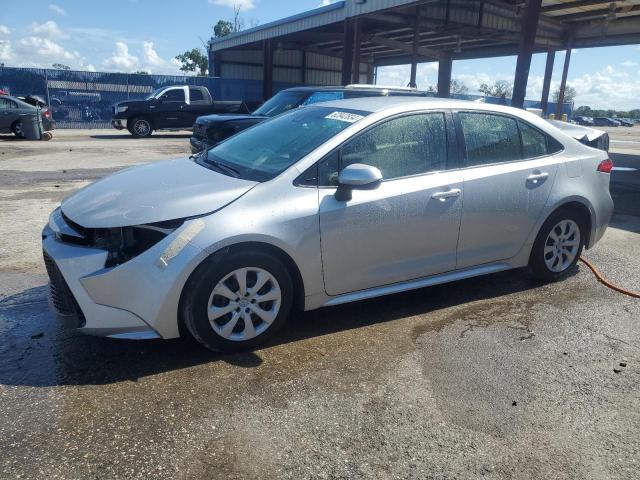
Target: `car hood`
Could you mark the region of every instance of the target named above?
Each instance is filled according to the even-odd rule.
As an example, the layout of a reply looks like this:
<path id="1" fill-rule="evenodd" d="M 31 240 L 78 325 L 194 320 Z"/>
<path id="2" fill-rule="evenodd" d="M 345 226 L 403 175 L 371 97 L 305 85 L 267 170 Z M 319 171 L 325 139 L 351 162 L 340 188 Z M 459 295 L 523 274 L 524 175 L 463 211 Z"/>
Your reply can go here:
<path id="1" fill-rule="evenodd" d="M 109 228 L 151 223 L 205 214 L 221 209 L 241 196 L 255 186 L 256 182 L 234 178 L 206 168 L 187 158 L 174 160 L 162 161 L 126 169 L 102 179 L 82 189 L 63 201 L 61 207 L 64 214 L 72 221 L 86 228 Z"/>
<path id="2" fill-rule="evenodd" d="M 270 118 L 262 115 L 240 114 L 213 114 L 211 115 L 207 115 L 201 116 L 196 119 L 196 123 L 202 125 L 209 125 L 214 123 L 232 121 L 236 120 L 257 119 L 265 119 Z"/>
<path id="3" fill-rule="evenodd" d="M 151 102 L 148 100 L 128 100 L 126 101 L 122 101 L 114 104 L 114 106 L 127 106 L 131 107 L 138 106 L 144 106 L 149 104 Z"/>

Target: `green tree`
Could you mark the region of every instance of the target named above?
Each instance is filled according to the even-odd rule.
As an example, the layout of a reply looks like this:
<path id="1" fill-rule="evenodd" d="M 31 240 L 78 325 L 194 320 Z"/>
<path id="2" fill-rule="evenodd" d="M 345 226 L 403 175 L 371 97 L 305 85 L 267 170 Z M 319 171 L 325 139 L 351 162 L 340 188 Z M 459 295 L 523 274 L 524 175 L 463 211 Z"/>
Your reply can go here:
<path id="1" fill-rule="evenodd" d="M 137 70 L 139 71 L 135 71 L 134 74 L 143 75 L 149 75 L 149 72 L 142 70 Z"/>
<path id="2" fill-rule="evenodd" d="M 72 69 L 68 66 L 60 63 L 55 63 L 51 65 L 54 69 L 61 70 L 70 70 Z"/>
<path id="3" fill-rule="evenodd" d="M 200 76 L 204 76 L 207 74 L 208 60 L 207 56 L 198 48 L 194 48 L 176 56 L 175 59 L 181 63 L 180 70 L 186 73 L 191 72 L 196 72 Z"/>
<path id="4" fill-rule="evenodd" d="M 232 22 L 223 20 L 219 20 L 213 27 L 214 37 L 223 37 L 228 35 L 234 32 L 234 26 Z"/>
<path id="5" fill-rule="evenodd" d="M 569 85 L 566 85 L 564 95 L 564 103 L 570 103 L 574 101 L 577 93 L 575 89 Z M 552 95 L 553 102 L 557 103 L 559 98 L 560 92 L 559 87 Z"/>
<path id="6" fill-rule="evenodd" d="M 492 86 L 486 83 L 481 84 L 478 90 L 487 96 L 498 97 L 511 97 L 513 88 L 512 84 L 504 80 L 496 80 Z"/>
<path id="7" fill-rule="evenodd" d="M 456 79 L 452 79 L 450 83 L 450 94 L 466 94 L 469 90 L 467 86 L 461 81 Z M 432 93 L 437 93 L 437 85 L 431 85 L 427 88 L 427 92 Z"/>

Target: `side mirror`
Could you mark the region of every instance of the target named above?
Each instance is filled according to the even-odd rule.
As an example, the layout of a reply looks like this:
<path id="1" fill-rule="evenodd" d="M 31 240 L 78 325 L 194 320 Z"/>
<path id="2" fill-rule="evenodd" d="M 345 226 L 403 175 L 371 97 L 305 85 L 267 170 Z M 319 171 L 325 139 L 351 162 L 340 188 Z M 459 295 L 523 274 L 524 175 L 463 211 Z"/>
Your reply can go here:
<path id="1" fill-rule="evenodd" d="M 338 179 L 338 188 L 334 197 L 339 201 L 349 201 L 352 197 L 352 190 L 356 189 L 365 190 L 375 189 L 379 186 L 383 178 L 379 169 L 369 165 L 355 163 L 347 166 L 340 173 Z"/>

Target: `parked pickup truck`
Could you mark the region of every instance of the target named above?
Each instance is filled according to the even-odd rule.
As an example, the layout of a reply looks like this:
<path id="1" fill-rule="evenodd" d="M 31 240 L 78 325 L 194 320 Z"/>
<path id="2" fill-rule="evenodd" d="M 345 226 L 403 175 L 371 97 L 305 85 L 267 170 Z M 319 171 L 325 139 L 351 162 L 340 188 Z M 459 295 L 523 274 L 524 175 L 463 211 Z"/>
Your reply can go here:
<path id="1" fill-rule="evenodd" d="M 113 106 L 112 126 L 117 129 L 126 129 L 135 137 L 149 137 L 154 130 L 171 129 L 191 129 L 197 117 L 210 114 L 246 114 L 250 112 L 242 101 L 214 101 L 208 89 L 201 86 L 169 86 L 157 89 L 143 100 L 134 100 L 119 102 Z"/>

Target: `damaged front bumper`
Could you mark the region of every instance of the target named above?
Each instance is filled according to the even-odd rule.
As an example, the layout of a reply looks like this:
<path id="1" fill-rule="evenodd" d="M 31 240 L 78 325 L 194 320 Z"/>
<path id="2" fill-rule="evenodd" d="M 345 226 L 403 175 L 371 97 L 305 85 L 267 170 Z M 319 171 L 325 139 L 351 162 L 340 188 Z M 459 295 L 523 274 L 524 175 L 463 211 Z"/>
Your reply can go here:
<path id="1" fill-rule="evenodd" d="M 127 339 L 175 338 L 180 336 L 178 325 L 178 307 L 180 294 L 190 272 L 200 260 L 201 250 L 189 241 L 198 233 L 202 220 L 189 221 L 146 251 L 122 264 L 112 267 L 105 267 L 108 253 L 105 249 L 75 244 L 69 234 L 70 228 L 65 222 L 59 210 L 55 210 L 42 233 L 43 254 L 50 280 L 50 302 L 58 314 L 65 319 L 65 323 L 86 334 Z"/>
<path id="2" fill-rule="evenodd" d="M 115 118 L 111 120 L 112 127 L 119 130 L 123 130 L 127 128 L 127 119 L 119 119 Z"/>

